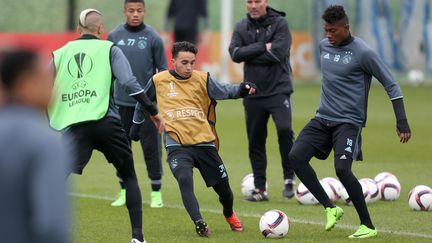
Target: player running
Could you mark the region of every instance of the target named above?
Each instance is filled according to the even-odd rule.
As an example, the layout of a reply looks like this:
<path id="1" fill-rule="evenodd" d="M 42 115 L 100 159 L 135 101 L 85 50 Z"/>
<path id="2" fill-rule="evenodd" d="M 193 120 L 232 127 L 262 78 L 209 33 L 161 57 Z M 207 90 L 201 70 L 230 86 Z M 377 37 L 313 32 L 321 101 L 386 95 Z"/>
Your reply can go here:
<path id="1" fill-rule="evenodd" d="M 303 129 L 299 135 L 289 155 L 298 177 L 325 208 L 327 220 L 325 229 L 330 231 L 343 214 L 343 210 L 332 203 L 317 179 L 317 175 L 309 163 L 313 156 L 322 160 L 328 157 L 332 149 L 334 150 L 334 162 L 336 173 L 349 195 L 359 216 L 361 225 L 355 233 L 348 238 L 368 238 L 377 236 L 377 231 L 372 222 L 364 199 L 361 186 L 351 169 L 353 160 L 362 160 L 361 147 L 361 131 L 366 123 L 368 93 L 373 75 L 383 85 L 389 97 L 392 102 L 397 121 L 396 130 L 401 142 L 406 143 L 410 139 L 411 134 L 404 108 L 401 89 L 377 54 L 364 43 L 361 39 L 350 35 L 349 22 L 343 7 L 338 5 L 328 7 L 322 16 L 327 39 L 321 40 L 320 49 L 322 76 L 321 100 L 316 115 Z"/>
<path id="2" fill-rule="evenodd" d="M 193 190 L 193 167 L 198 168 L 208 187 L 212 187 L 219 196 L 219 200 L 222 205 L 225 218 L 233 231 L 243 231 L 243 226 L 233 210 L 233 194 L 229 184 L 227 172 L 217 150 L 218 140 L 215 130 L 215 110 L 216 100 L 225 99 L 233 99 L 246 96 L 256 92 L 253 84 L 246 82 L 236 85 L 218 82 L 211 78 L 208 73 L 194 70 L 195 61 L 198 50 L 191 42 L 178 42 L 173 45 L 172 52 L 174 70 L 165 71 L 155 74 L 144 89 L 151 100 L 156 101 L 162 115 L 166 121 L 166 128 L 164 139 L 168 156 L 167 160 L 171 170 L 179 185 L 183 202 L 185 207 L 196 227 L 196 231 L 199 236 L 206 237 L 210 236 L 211 232 L 201 215 L 198 203 Z M 131 130 L 131 139 L 137 139 L 138 124 L 143 122 L 143 114 L 140 105 L 138 105 L 134 116 L 134 124 Z"/>

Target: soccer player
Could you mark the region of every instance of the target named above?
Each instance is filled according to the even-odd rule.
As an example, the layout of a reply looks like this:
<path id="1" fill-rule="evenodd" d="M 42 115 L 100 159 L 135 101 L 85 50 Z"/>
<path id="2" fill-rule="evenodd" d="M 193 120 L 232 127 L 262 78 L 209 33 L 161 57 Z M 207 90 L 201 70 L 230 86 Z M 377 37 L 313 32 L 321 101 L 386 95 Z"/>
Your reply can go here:
<path id="1" fill-rule="evenodd" d="M 162 71 L 167 69 L 165 51 L 162 40 L 154 29 L 150 26 L 144 23 L 144 18 L 146 10 L 144 0 L 125 0 L 123 12 L 126 18 L 126 24 L 119 25 L 109 34 L 107 39 L 111 41 L 122 50 L 131 65 L 132 72 L 143 88 L 149 79 L 158 71 Z M 150 206 L 153 208 L 159 208 L 163 206 L 161 190 L 162 169 L 161 158 L 161 146 L 160 135 L 149 117 L 149 113 L 146 113 L 146 121 L 143 125 L 140 135 L 140 141 L 147 169 L 147 174 L 150 179 L 152 189 Z M 120 83 L 116 82 L 114 90 L 114 99 L 119 108 L 119 111 L 123 127 L 128 135 L 132 122 L 136 100 L 129 96 L 122 88 Z M 125 185 L 118 172 L 117 174 L 120 180 L 121 191 L 118 198 L 110 205 L 115 206 L 123 206 L 125 203 Z"/>
<path id="2" fill-rule="evenodd" d="M 142 232 L 142 199 L 135 172 L 132 154 L 127 136 L 122 126 L 119 114 L 111 94 L 114 77 L 129 95 L 143 105 L 160 131 L 164 131 L 164 121 L 158 113 L 156 106 L 150 101 L 133 75 L 128 61 L 120 49 L 111 42 L 100 40 L 104 32 L 104 24 L 102 14 L 94 9 L 85 9 L 80 15 L 78 28 L 81 35 L 79 39 L 70 42 L 53 53 L 53 62 L 55 70 L 54 97 L 48 111 L 51 126 L 56 130 L 60 131 L 73 138 L 76 155 L 72 170 L 75 174 L 82 174 L 84 168 L 90 159 L 93 149 L 97 149 L 104 154 L 107 160 L 114 165 L 124 181 L 126 189 L 126 205 L 128 209 L 132 228 L 132 243 L 145 242 Z"/>
<path id="3" fill-rule="evenodd" d="M 4 103 L 0 109 L 0 192 L 2 196 L 0 210 L 0 242 L 7 242 L 22 243 L 31 242 L 64 243 L 71 242 L 69 229 L 70 228 L 67 193 L 65 178 L 68 169 L 70 156 L 67 152 L 67 147 L 49 126 L 45 115 L 47 106 L 51 97 L 52 85 L 51 79 L 41 59 L 33 51 L 18 50 L 5 54 L 0 69 L 0 87 L 3 86 Z"/>
<path id="4" fill-rule="evenodd" d="M 184 205 L 196 227 L 196 231 L 199 236 L 208 237 L 211 233 L 200 212 L 198 203 L 193 191 L 193 167 L 198 168 L 208 187 L 212 187 L 219 196 L 219 200 L 223 207 L 223 215 L 233 231 L 243 231 L 243 226 L 233 210 L 233 194 L 229 184 L 227 172 L 217 150 L 218 142 L 215 130 L 215 110 L 216 100 L 225 99 L 234 99 L 255 93 L 254 85 L 247 82 L 237 85 L 221 83 L 212 79 L 208 73 L 194 70 L 195 61 L 198 50 L 191 42 L 178 42 L 173 44 L 172 53 L 174 70 L 167 70 L 154 75 L 145 88 L 147 94 L 151 100 L 157 100 L 157 105 L 166 122 L 166 130 L 164 134 L 164 140 L 168 155 L 167 160 L 171 170 L 178 183 Z M 135 112 L 130 138 L 135 139 L 138 124 L 143 122 L 142 110 L 139 103 Z"/>
<path id="5" fill-rule="evenodd" d="M 269 200 L 266 188 L 266 174 L 267 164 L 266 149 L 267 127 L 268 119 L 272 116 L 277 131 L 281 162 L 283 168 L 284 188 L 282 193 L 284 197 L 290 198 L 294 197 L 294 171 L 289 161 L 288 156 L 294 141 L 294 134 L 292 130 L 292 116 L 290 96 L 293 91 L 292 82 L 292 76 L 289 55 L 291 43 L 291 36 L 284 13 L 269 7 L 268 0 L 246 0 L 247 16 L 237 24 L 233 33 L 229 50 L 232 60 L 237 63 L 244 62 L 244 80 L 253 80 L 259 90 L 258 94 L 244 98 L 244 105 L 249 146 L 249 156 L 254 177 L 255 190 L 246 200 L 253 202 Z"/>
<path id="6" fill-rule="evenodd" d="M 325 160 L 334 149 L 334 163 L 336 174 L 346 189 L 360 218 L 360 228 L 348 238 L 368 238 L 377 236 L 377 231 L 372 223 L 363 195 L 361 186 L 351 169 L 353 160 L 362 160 L 361 147 L 361 131 L 366 123 L 368 93 L 373 76 L 383 85 L 392 103 L 396 118 L 396 131 L 401 143 L 405 143 L 409 141 L 411 134 L 404 108 L 403 97 L 400 87 L 396 82 L 383 62 L 374 51 L 367 46 L 361 39 L 350 34 L 349 21 L 342 6 L 334 5 L 327 8 L 322 16 L 324 23 L 324 29 L 327 38 L 321 41 L 320 46 L 322 77 L 321 99 L 315 117 L 303 129 L 299 135 L 289 155 L 291 161 L 298 177 L 325 208 L 327 222 L 325 226 L 325 230 L 331 230 L 343 214 L 343 210 L 332 203 L 317 179 L 317 175 L 309 163 L 312 157 Z"/>

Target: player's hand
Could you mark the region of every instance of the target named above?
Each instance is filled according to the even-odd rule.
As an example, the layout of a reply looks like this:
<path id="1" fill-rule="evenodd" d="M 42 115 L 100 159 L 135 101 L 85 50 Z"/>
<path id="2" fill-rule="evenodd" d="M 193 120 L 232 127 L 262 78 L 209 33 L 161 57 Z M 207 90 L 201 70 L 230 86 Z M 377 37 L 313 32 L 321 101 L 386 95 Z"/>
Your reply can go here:
<path id="1" fill-rule="evenodd" d="M 406 119 L 402 119 L 397 121 L 397 126 L 396 130 L 398 137 L 399 135 L 400 141 L 401 143 L 405 143 L 408 142 L 411 137 L 411 132 L 410 128 Z"/>
<path id="2" fill-rule="evenodd" d="M 269 51 L 270 51 L 272 47 L 272 43 L 268 42 L 270 43 L 266 43 L 266 50 Z"/>
<path id="3" fill-rule="evenodd" d="M 151 117 L 151 119 L 157 128 L 160 134 L 161 133 L 165 131 L 165 123 L 161 115 L 160 114 L 156 114 L 156 115 Z"/>
<path id="4" fill-rule="evenodd" d="M 239 91 L 239 95 L 240 97 L 244 97 L 248 95 L 255 94 L 257 90 L 255 89 L 257 89 L 255 84 L 251 82 L 245 81 L 247 82 L 242 82 L 240 85 Z"/>
<path id="5" fill-rule="evenodd" d="M 131 140 L 135 141 L 139 141 L 140 138 L 141 124 L 132 123 L 132 125 L 129 131 L 129 136 Z"/>

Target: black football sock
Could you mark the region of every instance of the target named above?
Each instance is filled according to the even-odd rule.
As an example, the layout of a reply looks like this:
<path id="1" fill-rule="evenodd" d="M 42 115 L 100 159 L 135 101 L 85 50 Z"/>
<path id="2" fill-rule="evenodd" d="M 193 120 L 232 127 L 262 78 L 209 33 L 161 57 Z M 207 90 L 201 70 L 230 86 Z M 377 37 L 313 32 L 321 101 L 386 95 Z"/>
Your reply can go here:
<path id="1" fill-rule="evenodd" d="M 125 189 L 125 184 L 119 173 L 120 172 L 116 172 L 116 174 L 119 180 L 119 183 L 121 187 L 121 189 Z"/>
<path id="2" fill-rule="evenodd" d="M 187 168 L 183 169 L 178 169 L 174 175 L 178 183 L 181 193 L 182 200 L 185 207 L 193 222 L 195 222 L 200 219 L 202 219 L 202 217 L 199 210 L 199 205 L 196 198 L 194 194 L 193 180 L 193 176 L 192 169 Z"/>
<path id="3" fill-rule="evenodd" d="M 336 173 L 339 179 L 345 188 L 359 216 L 361 223 L 371 229 L 376 229 L 372 223 L 363 194 L 362 188 L 359 182 L 352 172 L 351 170 L 352 160 L 347 156 L 348 159 L 340 160 L 335 157 L 335 163 Z"/>
<path id="4" fill-rule="evenodd" d="M 159 178 L 153 179 L 155 178 L 151 179 L 151 185 L 152 191 L 160 191 L 161 189 L 162 183 L 161 178 Z"/>
<path id="5" fill-rule="evenodd" d="M 225 217 L 230 217 L 233 213 L 233 200 L 234 200 L 232 191 L 229 184 L 228 180 L 223 180 L 223 181 L 213 186 L 213 188 L 217 194 L 218 194 L 220 203 L 223 205 L 223 213 Z"/>
<path id="6" fill-rule="evenodd" d="M 135 179 L 131 178 L 132 179 L 125 179 L 126 193 L 126 205 L 128 209 L 132 228 L 132 237 L 137 239 L 143 242 L 142 225 L 142 202 L 140 190 L 135 176 Z"/>

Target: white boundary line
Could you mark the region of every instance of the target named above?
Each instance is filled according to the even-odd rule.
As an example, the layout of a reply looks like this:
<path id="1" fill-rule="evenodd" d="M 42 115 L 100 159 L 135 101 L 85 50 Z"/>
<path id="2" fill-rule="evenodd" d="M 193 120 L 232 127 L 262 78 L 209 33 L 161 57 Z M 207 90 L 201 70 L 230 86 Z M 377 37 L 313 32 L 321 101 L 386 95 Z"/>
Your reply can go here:
<path id="1" fill-rule="evenodd" d="M 388 229 L 379 229 L 380 234 L 381 233 L 391 234 L 395 235 L 422 238 L 427 238 L 432 239 L 432 235 L 430 234 L 417 233 L 401 231 L 397 231 Z M 112 201 L 116 198 L 106 196 L 96 195 L 81 193 L 72 192 L 68 194 L 73 197 L 91 199 L 101 200 L 108 201 Z M 314 225 L 324 226 L 324 224 L 320 222 L 293 218 L 290 217 L 290 221 L 296 223 Z M 346 224 L 337 224 L 336 227 L 346 229 L 357 230 L 358 226 Z M 247 217 L 260 218 L 261 215 L 253 213 L 236 213 L 240 216 Z M 200 211 L 209 213 L 213 213 L 220 214 L 220 210 L 201 208 L 200 207 Z M 182 205 L 164 204 L 164 207 L 174 209 L 184 209 Z M 151 204 L 147 201 L 143 201 L 143 204 Z"/>

